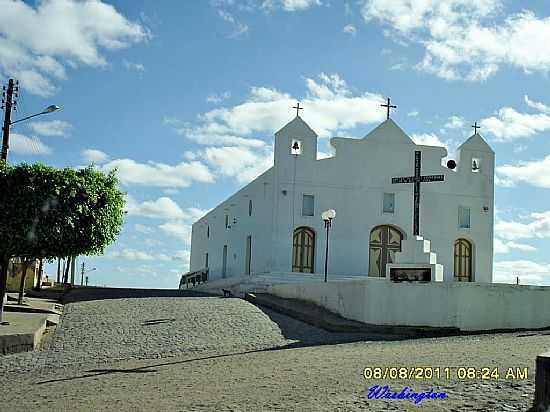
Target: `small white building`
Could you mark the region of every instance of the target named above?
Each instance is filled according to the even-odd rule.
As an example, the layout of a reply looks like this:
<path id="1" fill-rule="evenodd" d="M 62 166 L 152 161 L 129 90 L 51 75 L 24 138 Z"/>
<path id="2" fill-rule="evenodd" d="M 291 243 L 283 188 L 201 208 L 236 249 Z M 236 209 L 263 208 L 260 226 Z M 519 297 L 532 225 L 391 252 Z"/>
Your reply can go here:
<path id="1" fill-rule="evenodd" d="M 461 281 L 492 283 L 494 192 L 494 152 L 478 133 L 474 134 L 458 148 L 455 169 L 442 165 L 442 158 L 448 155 L 444 147 L 418 145 L 389 118 L 362 139 L 332 138 L 330 142 L 335 151 L 333 158 L 317 159 L 317 134 L 298 116 L 275 134 L 274 166 L 194 223 L 192 229 L 190 271 L 208 268 L 210 281 L 227 277 L 266 273 L 295 272 L 320 274 L 324 272 L 326 232 L 321 213 L 329 208 L 337 211 L 330 230 L 329 277 L 356 275 L 385 277 L 387 263 L 421 264 L 442 264 L 444 281 Z M 415 176 L 415 152 L 421 152 L 421 175 L 442 175 L 443 181 L 420 182 L 420 237 L 413 235 L 414 183 L 392 184 L 392 178 Z"/>

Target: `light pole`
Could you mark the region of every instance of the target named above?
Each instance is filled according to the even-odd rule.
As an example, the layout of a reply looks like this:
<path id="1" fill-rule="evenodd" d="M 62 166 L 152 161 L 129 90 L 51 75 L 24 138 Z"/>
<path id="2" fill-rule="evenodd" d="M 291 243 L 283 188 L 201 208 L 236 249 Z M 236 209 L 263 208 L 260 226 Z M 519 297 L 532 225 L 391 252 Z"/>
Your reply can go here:
<path id="1" fill-rule="evenodd" d="M 18 82 L 16 83 L 13 79 L 9 79 L 7 89 L 3 94 L 2 102 L 5 106 L 5 113 L 3 127 L 3 133 L 1 154 L 0 159 L 7 162 L 9 143 L 9 134 L 11 125 L 27 120 L 34 117 L 54 112 L 60 109 L 60 107 L 55 105 L 51 105 L 44 109 L 42 112 L 31 115 L 15 121 L 11 121 L 11 111 L 15 109 L 17 103 L 14 99 L 14 91 L 17 98 L 18 94 Z"/>
<path id="2" fill-rule="evenodd" d="M 85 285 L 84 284 L 84 277 L 85 273 L 88 273 L 97 269 L 98 268 L 93 268 L 86 270 L 85 269 L 85 262 L 83 262 L 81 266 L 81 286 Z M 86 284 L 87 286 L 88 277 L 87 275 L 86 278 Z"/>
<path id="3" fill-rule="evenodd" d="M 325 262 L 325 268 L 324 273 L 325 277 L 324 281 L 327 282 L 328 255 L 329 251 L 329 230 L 332 224 L 332 220 L 336 217 L 336 213 L 334 209 L 330 209 L 324 212 L 323 212 L 321 216 L 325 224 L 326 232 L 326 239 Z"/>

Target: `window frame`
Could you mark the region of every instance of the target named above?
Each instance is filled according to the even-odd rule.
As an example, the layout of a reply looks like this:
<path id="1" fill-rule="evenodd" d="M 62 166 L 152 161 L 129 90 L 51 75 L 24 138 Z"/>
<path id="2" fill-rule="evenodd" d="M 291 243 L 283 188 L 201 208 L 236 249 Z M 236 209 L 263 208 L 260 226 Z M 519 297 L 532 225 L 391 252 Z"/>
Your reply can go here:
<path id="1" fill-rule="evenodd" d="M 304 217 L 314 217 L 315 215 L 315 195 L 313 194 L 306 193 L 302 193 L 302 205 L 301 216 Z M 305 201 L 306 197 L 312 199 L 312 206 L 311 210 L 312 214 L 305 214 Z"/>

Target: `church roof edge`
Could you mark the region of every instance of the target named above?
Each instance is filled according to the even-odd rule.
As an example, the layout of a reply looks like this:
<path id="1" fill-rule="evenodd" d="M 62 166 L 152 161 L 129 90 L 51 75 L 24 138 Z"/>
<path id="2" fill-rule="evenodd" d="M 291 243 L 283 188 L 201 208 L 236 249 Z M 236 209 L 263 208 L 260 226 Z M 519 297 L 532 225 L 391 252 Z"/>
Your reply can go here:
<path id="1" fill-rule="evenodd" d="M 299 127 L 307 129 L 308 131 L 316 137 L 318 136 L 316 132 L 298 115 L 297 116 L 280 129 L 274 133 L 276 134 L 274 135 L 282 134 L 285 129 L 293 127 Z"/>

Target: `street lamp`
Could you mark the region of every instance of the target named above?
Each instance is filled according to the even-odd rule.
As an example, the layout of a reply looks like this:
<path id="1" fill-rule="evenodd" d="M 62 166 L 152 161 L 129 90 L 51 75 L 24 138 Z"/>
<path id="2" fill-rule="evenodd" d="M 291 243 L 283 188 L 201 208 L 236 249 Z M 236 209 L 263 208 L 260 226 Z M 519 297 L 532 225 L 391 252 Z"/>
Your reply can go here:
<path id="1" fill-rule="evenodd" d="M 26 117 L 12 122 L 10 122 L 10 125 L 21 122 L 40 115 L 52 113 L 58 110 L 60 110 L 60 107 L 56 105 L 50 105 L 41 112 Z"/>
<path id="2" fill-rule="evenodd" d="M 98 268 L 94 268 L 96 267 L 86 270 L 85 269 L 85 264 L 83 261 L 81 268 L 81 286 L 85 285 L 84 284 L 84 276 L 85 274 L 95 270 Z M 86 276 L 86 279 L 88 279 L 88 276 Z"/>
<path id="3" fill-rule="evenodd" d="M 329 241 L 329 230 L 332 224 L 332 220 L 336 217 L 336 213 L 334 209 L 329 209 L 321 214 L 321 216 L 325 224 L 326 232 L 326 239 L 325 262 L 325 272 L 324 270 L 325 280 L 323 281 L 327 282 L 327 271 L 328 263 Z"/>
<path id="4" fill-rule="evenodd" d="M 11 121 L 11 111 L 15 109 L 17 103 L 13 97 L 17 98 L 19 89 L 18 82 L 15 82 L 14 79 L 9 79 L 7 89 L 4 85 L 4 90 L 2 102 L 5 104 L 5 109 L 3 127 L 2 149 L 1 150 L 0 160 L 7 162 L 9 143 L 10 126 L 37 116 L 54 112 L 60 109 L 60 107 L 55 105 L 51 105 L 47 107 L 41 112 L 15 121 Z"/>

